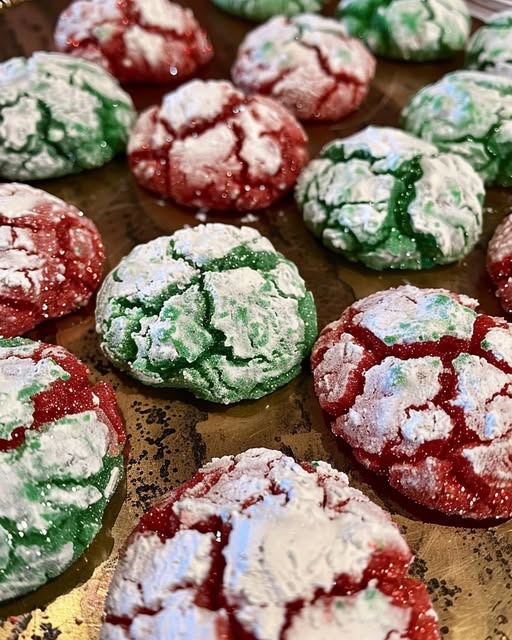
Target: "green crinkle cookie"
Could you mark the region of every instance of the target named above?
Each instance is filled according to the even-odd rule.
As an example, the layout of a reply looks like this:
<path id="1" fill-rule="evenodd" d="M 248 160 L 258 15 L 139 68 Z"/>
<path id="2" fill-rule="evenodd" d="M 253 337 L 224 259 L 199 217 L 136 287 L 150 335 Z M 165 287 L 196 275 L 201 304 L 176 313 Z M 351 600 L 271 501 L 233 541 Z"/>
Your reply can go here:
<path id="1" fill-rule="evenodd" d="M 482 230 L 482 206 L 484 191 L 481 179 L 467 162 L 455 154 L 440 153 L 434 146 L 397 129 L 376 127 L 369 127 L 353 136 L 330 143 L 321 151 L 319 159 L 313 160 L 302 173 L 297 184 L 296 199 L 306 224 L 328 248 L 341 253 L 350 260 L 359 261 L 374 269 L 423 269 L 456 261 L 468 254 L 475 244 Z"/>
<path id="2" fill-rule="evenodd" d="M 402 124 L 408 131 L 433 143 L 442 150 L 456 153 L 464 157 L 483 178 L 485 183 L 507 186 L 512 185 L 512 79 L 477 71 L 458 71 L 446 75 L 438 82 L 422 89 L 411 99 L 402 112 Z"/>
<path id="3" fill-rule="evenodd" d="M 479 70 L 506 76 L 512 77 L 512 9 L 492 15 L 486 24 L 475 32 L 468 43 L 465 64 L 466 68 Z"/>
<path id="4" fill-rule="evenodd" d="M 317 334 L 316 313 L 314 302 L 294 264 L 275 251 L 271 243 L 254 229 L 221 224 L 208 224 L 189 229 L 183 229 L 168 237 L 161 237 L 135 248 L 107 277 L 98 295 L 96 319 L 102 350 L 113 363 L 145 384 L 188 389 L 198 397 L 227 404 L 241 400 L 258 398 L 275 390 L 297 375 L 302 361 L 309 352 Z"/>
<path id="5" fill-rule="evenodd" d="M 65 54 L 36 52 L 29 58 L 16 57 L 0 64 L 0 175 L 11 180 L 29 180 L 51 178 L 101 166 L 112 159 L 114 155 L 125 149 L 129 131 L 135 119 L 135 111 L 130 97 L 120 87 L 115 79 L 97 65 Z"/>
<path id="6" fill-rule="evenodd" d="M 352 36 L 361 38 L 376 54 L 392 58 L 416 61 L 426 61 L 446 58 L 463 49 L 469 36 L 471 22 L 469 13 L 464 0 L 342 0 L 338 6 L 337 15 Z"/>
<path id="7" fill-rule="evenodd" d="M 281 15 L 291 16 L 306 12 L 315 12 L 320 11 L 326 0 L 212 0 L 215 5 L 228 12 L 241 17 L 257 21 L 264 21 L 274 16 Z"/>

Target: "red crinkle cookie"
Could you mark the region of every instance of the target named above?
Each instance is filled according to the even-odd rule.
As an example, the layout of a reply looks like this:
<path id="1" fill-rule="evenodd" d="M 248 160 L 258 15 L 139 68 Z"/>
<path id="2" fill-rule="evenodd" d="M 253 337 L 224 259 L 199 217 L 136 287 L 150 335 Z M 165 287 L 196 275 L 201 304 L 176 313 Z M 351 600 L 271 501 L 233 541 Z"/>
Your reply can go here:
<path id="1" fill-rule="evenodd" d="M 299 463 L 277 451 L 255 448 L 239 455 L 215 459 L 197 472 L 191 481 L 175 489 L 146 515 L 129 539 L 111 584 L 106 604 L 107 617 L 101 632 L 101 640 L 126 640 L 133 638 L 167 639 L 172 638 L 220 640 L 322 640 L 326 638 L 353 638 L 359 640 L 386 640 L 404 638 L 411 640 L 435 640 L 440 637 L 434 612 L 424 585 L 406 575 L 412 556 L 405 540 L 387 514 L 360 492 L 348 486 L 347 477 L 324 462 Z"/>
<path id="2" fill-rule="evenodd" d="M 441 289 L 421 289 L 405 286 L 374 294 L 350 306 L 341 317 L 323 330 L 312 352 L 315 391 L 322 407 L 331 421 L 332 431 L 350 444 L 357 459 L 370 469 L 387 477 L 390 484 L 408 497 L 430 508 L 470 518 L 509 518 L 512 513 L 512 327 L 505 320 L 474 312 L 478 301 Z"/>
<path id="3" fill-rule="evenodd" d="M 161 105 L 152 107 L 142 113 L 133 130 L 128 145 L 129 164 L 138 182 L 149 190 L 187 206 L 223 210 L 253 210 L 263 208 L 271 204 L 291 188 L 308 160 L 307 137 L 301 126 L 286 109 L 274 101 L 258 95 L 246 97 L 227 81 L 204 81 L 194 80 L 165 96 Z"/>
<path id="4" fill-rule="evenodd" d="M 505 311 L 512 312 L 512 216 L 508 216 L 498 225 L 489 243 L 487 253 L 487 270 L 497 288 L 496 295 Z"/>
<path id="5" fill-rule="evenodd" d="M 234 82 L 244 90 L 271 96 L 288 108 L 298 119 L 333 121 L 341 119 L 357 109 L 367 94 L 370 82 L 375 72 L 375 59 L 361 41 L 348 36 L 343 26 L 335 20 L 311 14 L 304 14 L 289 18 L 280 15 L 250 32 L 240 46 L 232 72 Z"/>
<path id="6" fill-rule="evenodd" d="M 75 207 L 42 190 L 18 183 L 0 184 L 0 336 L 11 337 L 23 334 L 44 320 L 62 316 L 86 304 L 100 282 L 104 257 L 102 240 L 94 224 Z"/>
<path id="7" fill-rule="evenodd" d="M 182 80 L 194 74 L 199 67 L 209 62 L 213 55 L 213 49 L 206 34 L 195 19 L 192 11 L 168 0 L 76 0 L 62 13 L 56 26 L 55 40 L 58 50 L 87 59 L 100 65 L 123 82 L 163 83 Z"/>

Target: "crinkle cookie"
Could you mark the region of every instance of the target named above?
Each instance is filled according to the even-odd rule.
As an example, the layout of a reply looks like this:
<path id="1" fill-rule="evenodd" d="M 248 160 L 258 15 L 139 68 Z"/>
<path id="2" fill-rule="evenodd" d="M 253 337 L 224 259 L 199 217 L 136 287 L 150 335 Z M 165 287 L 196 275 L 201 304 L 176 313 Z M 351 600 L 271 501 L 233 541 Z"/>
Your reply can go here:
<path id="1" fill-rule="evenodd" d="M 245 91 L 268 95 L 287 107 L 297 118 L 304 120 L 339 120 L 357 109 L 367 94 L 370 82 L 375 72 L 375 59 L 360 41 L 347 36 L 345 30 L 337 21 L 310 14 L 303 14 L 293 18 L 277 17 L 249 33 L 241 45 L 232 71 L 233 81 Z"/>
<path id="2" fill-rule="evenodd" d="M 296 188 L 296 198 L 306 224 L 328 248 L 341 253 L 350 260 L 359 261 L 371 268 L 423 269 L 459 260 L 470 252 L 482 231 L 482 205 L 484 190 L 481 179 L 464 159 L 454 154 L 440 153 L 434 146 L 397 129 L 381 127 L 369 127 L 352 136 L 329 143 L 320 153 L 320 158 L 312 161 L 301 174 Z"/>
<path id="3" fill-rule="evenodd" d="M 512 216 L 509 215 L 498 225 L 489 243 L 487 253 L 487 270 L 497 289 L 496 294 L 503 308 L 508 312 L 512 312 Z"/>
<path id="4" fill-rule="evenodd" d="M 435 615 L 424 585 L 406 575 L 412 555 L 404 538 L 386 513 L 359 491 L 349 486 L 347 476 L 324 462 L 299 463 L 277 451 L 253 448 L 237 456 L 218 457 L 199 470 L 192 480 L 168 494 L 144 516 L 128 541 L 113 578 L 106 603 L 107 618 L 101 632 L 101 640 L 153 639 L 168 640 L 170 628 L 174 630 L 173 638 L 220 640 L 317 640 L 349 638 L 356 640 L 435 640 L 439 638 Z"/>
<path id="5" fill-rule="evenodd" d="M 337 10 L 337 16 L 352 36 L 362 39 L 376 54 L 391 58 L 415 61 L 423 61 L 436 60 L 450 57 L 463 49 L 470 34 L 471 20 L 469 12 L 464 0 L 341 0 Z"/>
<path id="6" fill-rule="evenodd" d="M 311 293 L 307 291 L 295 265 L 275 250 L 270 242 L 252 228 L 208 223 L 191 229 L 183 229 L 168 237 L 161 237 L 135 248 L 105 280 L 98 295 L 96 317 L 102 350 L 113 363 L 143 383 L 156 386 L 186 388 L 198 397 L 227 404 L 241 400 L 258 398 L 285 384 L 299 373 L 302 360 L 308 355 L 316 336 L 316 311 Z"/>
<path id="7" fill-rule="evenodd" d="M 408 497 L 432 509 L 469 518 L 509 518 L 512 514 L 512 326 L 502 319 L 474 312 L 479 301 L 441 289 L 419 289 L 409 285 L 371 295 L 350 306 L 341 317 L 323 330 L 313 350 L 312 361 L 316 394 L 323 409 L 330 415 L 333 432 L 350 444 L 357 459 L 370 469 L 386 477 L 391 485 Z"/>
<path id="8" fill-rule="evenodd" d="M 227 81 L 206 81 L 194 80 L 165 96 L 160 107 L 154 106 L 143 112 L 136 124 L 129 140 L 128 155 L 130 167 L 140 185 L 153 192 L 172 199 L 186 206 L 224 210 L 252 210 L 266 207 L 290 190 L 308 159 L 307 140 L 306 134 L 292 114 L 274 100 L 256 95 L 247 97 Z"/>
<path id="9" fill-rule="evenodd" d="M 492 15 L 484 26 L 480 27 L 472 36 L 467 44 L 465 66 L 470 69 L 476 69 L 512 78 L 512 9 Z"/>
<path id="10" fill-rule="evenodd" d="M 483 178 L 486 184 L 512 186 L 512 79 L 478 71 L 458 71 L 446 75 L 438 82 L 422 89 L 411 99 L 402 112 L 402 124 L 408 131 L 433 143 L 442 150 L 459 154 L 467 160 Z"/>
<path id="11" fill-rule="evenodd" d="M 212 0 L 215 5 L 228 12 L 241 17 L 257 21 L 263 21 L 278 15 L 290 16 L 305 12 L 315 12 L 320 11 L 327 0 Z"/>
<path id="12" fill-rule="evenodd" d="M 213 49 L 206 35 L 190 10 L 167 0 L 79 0 L 72 3 L 60 16 L 55 33 L 55 40 L 58 50 L 96 62 L 122 82 L 166 83 L 175 80 L 181 80 L 194 74 L 199 67 L 209 62 L 213 55 Z"/>
<path id="13" fill-rule="evenodd" d="M 100 166 L 111 160 L 114 155 L 125 149 L 128 133 L 136 115 L 131 99 L 119 86 L 116 80 L 97 65 L 68 55 L 57 53 L 36 52 L 29 58 L 16 57 L 0 63 L 0 175 L 10 180 L 32 180 L 56 177 Z"/>
<path id="14" fill-rule="evenodd" d="M 100 382 L 93 386 L 88 380 L 89 370 L 64 348 L 19 338 L 0 340 L 0 473 L 2 488 L 0 495 L 0 601 L 5 601 L 36 589 L 61 573 L 85 551 L 101 528 L 103 514 L 123 472 L 122 451 L 125 435 L 113 390 L 107 383 Z"/>
<path id="15" fill-rule="evenodd" d="M 0 336 L 11 337 L 23 334 L 44 320 L 62 316 L 86 304 L 99 284 L 101 278 L 104 255 L 102 240 L 94 224 L 75 207 L 42 190 L 18 183 L 0 184 Z"/>

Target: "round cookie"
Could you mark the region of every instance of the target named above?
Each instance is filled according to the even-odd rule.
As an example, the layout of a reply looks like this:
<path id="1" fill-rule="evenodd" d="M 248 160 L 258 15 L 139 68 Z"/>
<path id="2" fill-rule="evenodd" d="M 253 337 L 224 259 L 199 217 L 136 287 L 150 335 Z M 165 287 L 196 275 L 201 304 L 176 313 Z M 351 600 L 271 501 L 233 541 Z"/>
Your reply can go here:
<path id="1" fill-rule="evenodd" d="M 97 65 L 68 55 L 57 53 L 36 52 L 29 58 L 16 57 L 0 63 L 0 175 L 11 180 L 32 180 L 56 177 L 100 166 L 111 160 L 114 155 L 125 149 L 129 129 L 134 121 L 135 113 L 131 99 L 119 86 L 116 80 Z"/>
<path id="2" fill-rule="evenodd" d="M 368 468 L 386 477 L 390 484 L 409 498 L 432 509 L 469 518 L 509 518 L 512 514 L 512 421 L 512 326 L 502 319 L 475 313 L 478 301 L 441 289 L 420 289 L 409 285 L 371 295 L 348 307 L 339 319 L 323 329 L 311 357 L 316 395 L 323 410 L 330 415 L 332 431 L 350 444 L 357 459 Z"/>
<path id="3" fill-rule="evenodd" d="M 235 15 L 252 20 L 259 21 L 263 21 L 278 15 L 292 16 L 305 12 L 315 12 L 320 11 L 327 0 L 212 0 L 215 5 L 224 10 Z"/>
<path id="4" fill-rule="evenodd" d="M 459 156 L 440 152 L 432 145 L 397 129 L 382 127 L 369 127 L 352 136 L 332 142 L 323 148 L 318 159 L 311 161 L 299 178 L 296 191 L 296 199 L 307 226 L 328 248 L 341 253 L 350 260 L 359 261 L 372 269 L 422 269 L 458 261 L 470 252 L 482 231 L 482 205 L 484 194 L 482 181 L 469 164 Z"/>
<path id="5" fill-rule="evenodd" d="M 411 99 L 402 112 L 402 124 L 408 131 L 433 143 L 442 150 L 459 154 L 467 160 L 483 178 L 486 184 L 508 186 L 512 185 L 512 164 L 510 158 L 512 151 L 512 79 L 478 71 L 458 71 L 446 75 L 438 82 L 422 89 Z"/>
<path id="6" fill-rule="evenodd" d="M 104 255 L 102 240 L 94 224 L 75 207 L 42 190 L 18 183 L 0 184 L 0 336 L 13 337 L 25 333 L 44 320 L 62 316 L 86 304 L 99 284 L 101 278 Z"/>
<path id="7" fill-rule="evenodd" d="M 279 101 L 298 118 L 304 120 L 339 120 L 357 109 L 367 94 L 370 82 L 375 72 L 375 60 L 360 41 L 347 36 L 344 28 L 334 20 L 310 14 L 303 14 L 292 18 L 278 16 L 249 33 L 241 45 L 232 72 L 234 82 L 246 92 L 255 92 L 267 95 Z"/>
<path id="8" fill-rule="evenodd" d="M 503 308 L 508 312 L 512 312 L 512 216 L 509 215 L 498 225 L 488 245 L 487 256 L 487 269 L 490 276 L 497 289 L 496 294 Z"/>
<path id="9" fill-rule="evenodd" d="M 223 210 L 254 210 L 269 206 L 293 186 L 299 173 L 308 160 L 307 139 L 305 132 L 291 114 L 274 100 L 256 95 L 247 97 L 227 81 L 206 81 L 194 80 L 165 96 L 161 105 L 152 107 L 142 113 L 131 134 L 128 147 L 128 158 L 131 170 L 142 187 L 187 206 Z"/>
<path id="10" fill-rule="evenodd" d="M 101 632 L 101 640 L 124 640 L 130 638 L 168 639 L 168 629 L 176 630 L 174 638 L 221 640 L 323 640 L 327 638 L 435 640 L 439 638 L 435 615 L 424 585 L 406 575 L 413 556 L 398 529 L 387 514 L 359 491 L 349 486 L 347 476 L 324 462 L 299 463 L 277 451 L 253 448 L 239 455 L 215 459 L 199 470 L 192 480 L 168 494 L 144 516 L 128 541 L 113 578 L 106 601 L 106 621 Z"/>
<path id="11" fill-rule="evenodd" d="M 376 54 L 390 58 L 415 61 L 429 61 L 447 58 L 462 50 L 470 34 L 471 20 L 469 12 L 464 0 L 341 0 L 337 10 L 337 16 L 346 28 L 349 34 L 364 41 Z"/>
<path id="12" fill-rule="evenodd" d="M 512 10 L 508 10 L 493 15 L 487 20 L 486 24 L 477 30 L 470 39 L 467 46 L 465 64 L 466 68 L 479 70 L 505 76 L 512 77 Z"/>
<path id="13" fill-rule="evenodd" d="M 89 371 L 83 364 L 62 347 L 15 338 L 0 340 L 0 473 L 3 480 L 0 501 L 0 601 L 4 601 L 34 590 L 60 574 L 89 547 L 101 527 L 103 514 L 123 472 L 122 450 L 125 434 L 112 388 L 102 381 L 92 386 L 88 379 Z"/>
<path id="14" fill-rule="evenodd" d="M 55 32 L 55 43 L 59 50 L 97 63 L 122 82 L 167 83 L 174 80 L 180 81 L 194 74 L 199 67 L 209 62 L 213 55 L 213 50 L 207 36 L 196 20 L 191 10 L 166 0 L 79 0 L 74 2 L 60 15 Z"/>
<path id="15" fill-rule="evenodd" d="M 135 248 L 105 280 L 98 295 L 96 317 L 103 352 L 114 364 L 145 384 L 189 389 L 197 397 L 227 404 L 241 400 L 258 398 L 285 384 L 299 373 L 302 360 L 308 355 L 317 333 L 315 304 L 294 264 L 275 251 L 271 243 L 254 229 L 220 224 L 207 224 L 175 232 L 172 236 L 159 238 Z"/>

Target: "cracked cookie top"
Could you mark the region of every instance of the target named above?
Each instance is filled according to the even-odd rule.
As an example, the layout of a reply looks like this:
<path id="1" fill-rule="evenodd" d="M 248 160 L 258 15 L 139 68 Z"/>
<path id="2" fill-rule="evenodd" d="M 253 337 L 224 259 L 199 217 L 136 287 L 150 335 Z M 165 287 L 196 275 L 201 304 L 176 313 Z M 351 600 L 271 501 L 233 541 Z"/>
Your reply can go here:
<path id="1" fill-rule="evenodd" d="M 36 52 L 29 58 L 15 57 L 0 64 L 0 175 L 11 180 L 32 180 L 56 177 L 103 165 L 124 149 L 135 114 L 131 99 L 119 86 L 116 80 L 97 65 L 68 55 L 57 53 Z"/>
<path id="2" fill-rule="evenodd" d="M 104 260 L 103 244 L 95 225 L 75 207 L 44 191 L 19 183 L 0 184 L 0 336 L 11 337 L 23 334 L 44 320 L 62 316 L 86 304 L 99 284 Z"/>
<path id="3" fill-rule="evenodd" d="M 369 127 L 349 137 L 334 141 L 323 148 L 319 158 L 310 162 L 299 178 L 296 190 L 296 199 L 307 226 L 317 235 L 328 248 L 341 253 L 350 260 L 359 261 L 373 269 L 423 269 L 460 260 L 472 250 L 482 231 L 482 206 L 484 191 L 482 180 L 467 162 L 455 154 L 441 153 L 432 145 L 397 129 L 382 127 Z"/>
<path id="4" fill-rule="evenodd" d="M 247 97 L 227 81 L 205 81 L 195 80 L 164 96 L 161 106 L 154 106 L 142 113 L 133 130 L 128 147 L 128 156 L 130 167 L 137 180 L 143 187 L 187 206 L 243 211 L 263 208 L 271 204 L 291 188 L 308 158 L 306 134 L 292 115 L 278 103 L 263 96 L 255 95 Z"/>
<path id="5" fill-rule="evenodd" d="M 212 0 L 215 5 L 228 12 L 241 17 L 257 21 L 262 21 L 280 15 L 290 16 L 305 12 L 316 12 L 321 10 L 327 0 Z"/>
<path id="6" fill-rule="evenodd" d="M 509 215 L 497 226 L 487 248 L 487 270 L 496 287 L 496 294 L 503 308 L 508 312 L 512 312 L 512 216 Z"/>
<path id="7" fill-rule="evenodd" d="M 122 82 L 168 83 L 174 80 L 180 81 L 188 77 L 213 57 L 213 50 L 207 36 L 194 17 L 192 11 L 167 0 L 79 0 L 74 2 L 61 14 L 55 30 L 55 41 L 58 49 L 75 56 L 85 58 L 100 65 Z"/>
<path id="8" fill-rule="evenodd" d="M 145 515 L 129 541 L 112 580 L 106 604 L 107 618 L 101 632 L 102 640 L 168 639 L 168 629 L 176 629 L 182 640 L 205 638 L 212 640 L 322 640 L 328 637 L 385 640 L 397 637 L 413 640 L 438 640 L 437 622 L 424 586 L 406 575 L 412 557 L 409 548 L 387 514 L 360 492 L 350 487 L 346 476 L 323 462 L 299 463 L 277 451 L 253 449 L 239 455 L 215 459 L 197 472 L 191 481 L 173 491 Z"/>
<path id="9" fill-rule="evenodd" d="M 298 118 L 304 120 L 338 120 L 357 109 L 366 95 L 375 70 L 375 60 L 360 41 L 347 36 L 345 29 L 335 20 L 311 14 L 304 14 L 291 18 L 279 16 L 249 33 L 239 48 L 232 74 L 235 83 L 247 92 L 255 92 L 271 96 L 285 106 Z"/>
<path id="10" fill-rule="evenodd" d="M 410 132 L 433 143 L 442 150 L 458 154 L 466 159 L 482 177 L 486 184 L 508 186 L 512 185 L 512 174 L 510 158 L 510 147 L 512 140 L 512 78 L 476 71 L 457 71 L 446 75 L 439 81 L 420 90 L 409 102 L 402 111 L 402 125 Z"/>
<path id="11" fill-rule="evenodd" d="M 171 236 L 158 238 L 135 248 L 106 278 L 98 295 L 96 317 L 102 351 L 118 366 L 143 383 L 188 389 L 198 397 L 226 404 L 244 399 L 257 398 L 274 391 L 298 374 L 301 362 L 308 353 L 316 336 L 316 311 L 311 293 L 307 291 L 295 265 L 275 250 L 269 241 L 252 228 L 219 224 L 208 224 L 178 231 Z"/>
<path id="12" fill-rule="evenodd" d="M 338 17 L 351 35 L 361 39 L 378 55 L 391 58 L 416 61 L 438 60 L 449 57 L 462 50 L 470 34 L 471 21 L 468 9 L 464 0 L 341 0 L 337 10 Z"/>
<path id="13" fill-rule="evenodd" d="M 476 313 L 477 301 L 442 289 L 421 289 L 406 286 L 374 294 L 355 303 L 323 330 L 313 350 L 312 361 L 316 394 L 322 407 L 330 416 L 332 429 L 352 446 L 355 456 L 367 467 L 387 477 L 390 484 L 410 498 L 430 508 L 470 518 L 504 518 L 512 516 L 512 421 L 512 329 L 506 320 Z"/>
<path id="14" fill-rule="evenodd" d="M 478 29 L 469 40 L 466 51 L 465 68 L 475 69 L 512 78 L 512 10 L 507 10 L 493 15 L 487 20 L 486 24 Z"/>
<path id="15" fill-rule="evenodd" d="M 89 370 L 62 347 L 16 338 L 0 340 L 0 475 L 5 479 L 0 498 L 0 601 L 8 600 L 35 589 L 63 572 L 90 544 L 100 529 L 104 510 L 123 472 L 122 448 L 125 435 L 112 387 L 102 382 L 93 386 L 88 380 Z"/>

